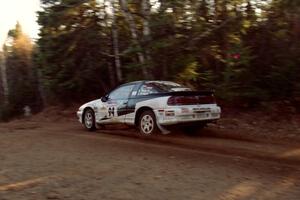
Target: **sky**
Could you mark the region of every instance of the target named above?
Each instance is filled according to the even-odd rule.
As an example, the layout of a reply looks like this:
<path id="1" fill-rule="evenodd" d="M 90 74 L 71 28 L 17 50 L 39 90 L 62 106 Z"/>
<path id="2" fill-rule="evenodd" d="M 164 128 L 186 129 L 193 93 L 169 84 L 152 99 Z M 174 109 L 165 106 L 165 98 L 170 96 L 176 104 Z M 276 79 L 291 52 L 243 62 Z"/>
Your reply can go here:
<path id="1" fill-rule="evenodd" d="M 40 0 L 0 0 L 0 43 L 1 47 L 6 38 L 7 34 L 9 30 L 14 28 L 17 22 L 18 20 L 23 28 L 23 32 L 33 39 L 37 38 L 39 28 L 37 22 L 37 17 L 36 10 L 37 12 L 40 8 Z"/>

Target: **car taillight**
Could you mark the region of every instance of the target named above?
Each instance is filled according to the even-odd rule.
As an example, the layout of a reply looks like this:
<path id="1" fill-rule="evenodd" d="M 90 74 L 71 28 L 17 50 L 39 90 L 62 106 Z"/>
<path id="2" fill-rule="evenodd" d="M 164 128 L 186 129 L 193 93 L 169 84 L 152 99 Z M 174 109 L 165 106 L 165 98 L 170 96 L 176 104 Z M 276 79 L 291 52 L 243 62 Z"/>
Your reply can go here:
<path id="1" fill-rule="evenodd" d="M 167 104 L 172 106 L 173 105 L 188 105 L 197 104 L 197 97 L 195 96 L 190 96 L 192 97 L 186 96 L 188 97 L 182 96 L 173 96 L 169 98 Z"/>
<path id="2" fill-rule="evenodd" d="M 206 104 L 212 104 L 216 103 L 215 97 L 212 95 L 208 96 L 173 96 L 169 98 L 167 103 L 169 106 L 180 105 L 189 105 Z"/>
<path id="3" fill-rule="evenodd" d="M 215 99 L 214 95 L 209 95 L 211 96 L 199 96 L 199 102 L 197 103 L 202 104 L 215 104 L 216 103 L 216 99 Z"/>

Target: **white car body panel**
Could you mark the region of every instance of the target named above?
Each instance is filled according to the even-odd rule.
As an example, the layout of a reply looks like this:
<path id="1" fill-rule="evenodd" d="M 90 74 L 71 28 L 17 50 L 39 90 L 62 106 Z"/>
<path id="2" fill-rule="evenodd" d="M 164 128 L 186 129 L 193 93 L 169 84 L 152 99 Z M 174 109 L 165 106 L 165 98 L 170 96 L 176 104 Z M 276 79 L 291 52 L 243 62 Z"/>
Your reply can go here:
<path id="1" fill-rule="evenodd" d="M 104 103 L 100 100 L 96 100 L 88 103 L 81 106 L 77 114 L 80 122 L 82 123 L 82 117 L 84 108 L 90 108 L 94 111 L 97 124 L 104 124 L 125 123 L 129 125 L 135 125 L 135 120 L 136 114 L 139 109 L 145 107 L 151 108 L 154 112 L 156 116 L 157 122 L 161 125 L 171 125 L 180 123 L 200 121 L 207 120 L 216 120 L 220 118 L 221 112 L 221 108 L 215 104 L 192 105 L 174 106 L 168 106 L 167 103 L 169 96 L 164 97 L 160 97 L 140 102 L 136 104 L 135 112 L 120 116 L 117 116 L 116 108 L 114 111 L 114 117 L 105 119 L 102 119 L 109 115 L 109 111 L 108 107 L 115 106 L 115 105 Z M 166 113 L 174 111 L 174 116 L 167 116 Z"/>
<path id="2" fill-rule="evenodd" d="M 216 103 L 208 104 L 184 105 L 168 106 L 168 99 L 172 96 L 170 95 L 166 96 L 162 94 L 161 96 L 157 95 L 151 96 L 137 96 L 137 89 L 134 89 L 131 94 L 132 96 L 131 98 L 124 100 L 109 100 L 104 102 L 100 99 L 95 100 L 82 105 L 79 109 L 77 113 L 78 118 L 81 123 L 83 123 L 83 115 L 86 108 L 89 108 L 93 110 L 95 114 L 95 121 L 97 125 L 107 124 L 124 123 L 130 125 L 135 125 L 138 116 L 137 115 L 140 109 L 144 109 L 146 108 L 151 109 L 154 113 L 156 117 L 156 121 L 159 126 L 161 125 L 165 126 L 169 125 L 173 125 L 182 123 L 199 122 L 199 123 L 204 121 L 209 122 L 218 120 L 221 116 L 221 109 Z M 128 106 L 130 101 L 136 102 L 130 110 L 129 110 Z M 120 116 L 117 116 L 119 112 Z"/>
<path id="3" fill-rule="evenodd" d="M 77 115 L 78 117 L 80 122 L 83 123 L 82 116 L 83 118 L 83 111 L 87 108 L 89 108 L 93 110 L 95 114 L 95 120 L 97 124 L 109 124 L 120 123 L 124 123 L 125 117 L 126 116 L 117 116 L 117 109 L 113 109 L 113 112 L 108 109 L 112 108 L 116 108 L 118 106 L 115 104 L 111 104 L 106 102 L 102 102 L 101 99 L 97 99 L 97 100 L 92 101 L 85 104 L 80 107 L 78 113 L 77 111 Z M 106 118 L 108 119 L 103 119 Z"/>
<path id="4" fill-rule="evenodd" d="M 137 110 L 143 107 L 147 107 L 151 108 L 154 112 L 156 116 L 157 122 L 161 125 L 171 125 L 179 123 L 190 122 L 200 121 L 207 120 L 216 120 L 220 118 L 221 112 L 221 108 L 215 104 L 192 105 L 174 106 L 167 106 L 167 102 L 170 96 L 161 97 L 148 100 L 140 102 L 136 104 L 136 109 L 134 113 L 132 113 L 130 117 L 126 118 L 126 122 L 130 124 L 134 124 L 135 114 Z M 174 111 L 174 116 L 166 116 L 166 112 L 171 112 L 169 111 Z"/>

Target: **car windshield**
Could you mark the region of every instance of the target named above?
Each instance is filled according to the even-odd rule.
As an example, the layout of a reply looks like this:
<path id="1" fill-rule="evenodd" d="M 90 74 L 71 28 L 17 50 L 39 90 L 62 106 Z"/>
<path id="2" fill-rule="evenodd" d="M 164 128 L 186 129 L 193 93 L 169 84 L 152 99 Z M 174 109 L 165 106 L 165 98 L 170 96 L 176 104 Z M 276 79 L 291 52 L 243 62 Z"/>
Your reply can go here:
<path id="1" fill-rule="evenodd" d="M 192 91 L 192 89 L 184 86 L 177 83 L 172 82 L 168 81 L 150 81 L 145 83 L 147 84 L 145 85 L 150 85 L 154 87 L 160 92 L 168 92 L 185 91 Z"/>

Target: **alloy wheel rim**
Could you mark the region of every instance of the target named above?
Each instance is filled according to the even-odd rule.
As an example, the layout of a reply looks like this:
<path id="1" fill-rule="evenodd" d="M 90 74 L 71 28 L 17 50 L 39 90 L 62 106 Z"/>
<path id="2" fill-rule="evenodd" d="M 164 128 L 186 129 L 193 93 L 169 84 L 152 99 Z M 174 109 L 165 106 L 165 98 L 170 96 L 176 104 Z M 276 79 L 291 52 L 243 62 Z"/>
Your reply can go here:
<path id="1" fill-rule="evenodd" d="M 154 126 L 154 121 L 152 117 L 153 116 L 147 115 L 145 115 L 141 120 L 141 127 L 144 133 L 147 135 L 151 134 L 152 130 L 153 132 Z"/>
<path id="2" fill-rule="evenodd" d="M 93 117 L 91 112 L 87 112 L 85 115 L 85 124 L 87 128 L 91 128 L 93 124 Z"/>

